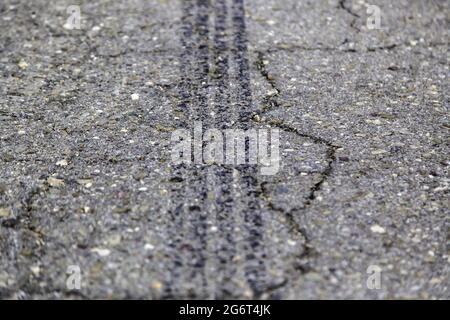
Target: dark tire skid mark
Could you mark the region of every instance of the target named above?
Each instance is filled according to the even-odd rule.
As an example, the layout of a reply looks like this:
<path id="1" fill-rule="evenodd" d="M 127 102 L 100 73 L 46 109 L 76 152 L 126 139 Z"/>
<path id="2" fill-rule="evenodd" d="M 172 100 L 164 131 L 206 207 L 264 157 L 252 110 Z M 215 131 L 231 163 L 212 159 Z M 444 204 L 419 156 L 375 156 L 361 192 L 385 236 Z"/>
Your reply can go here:
<path id="1" fill-rule="evenodd" d="M 242 188 L 245 195 L 244 212 L 244 221 L 247 234 L 247 264 L 245 272 L 249 284 L 255 296 L 258 297 L 265 291 L 265 283 L 264 279 L 265 269 L 264 262 L 265 258 L 263 241 L 264 227 L 259 199 L 261 194 L 260 185 L 257 178 L 258 173 L 256 166 L 244 165 L 239 168 L 241 174 Z M 250 79 L 250 69 L 248 55 L 244 0 L 233 0 L 232 9 L 232 19 L 233 23 L 234 39 L 233 57 L 237 66 L 237 77 L 238 85 L 237 100 L 237 105 L 239 109 L 239 128 L 245 130 L 251 128 L 252 106 L 252 97 Z M 252 252 L 262 252 L 262 256 L 258 257 Z M 248 145 L 246 145 L 246 154 L 248 151 Z"/>
<path id="2" fill-rule="evenodd" d="M 172 289 L 181 282 L 181 275 L 186 269 L 190 271 L 188 278 L 192 279 L 200 277 L 203 290 L 207 285 L 204 270 L 205 266 L 207 246 L 207 216 L 204 211 L 204 206 L 207 196 L 206 174 L 203 169 L 184 164 L 174 167 L 171 180 L 178 181 L 171 191 L 172 204 L 168 211 L 170 224 L 169 231 L 172 239 L 176 239 L 171 246 L 173 253 L 169 269 L 170 279 L 165 285 L 165 298 L 187 298 Z M 208 112 L 208 102 L 209 46 L 208 42 L 209 34 L 208 28 L 209 18 L 209 5 L 207 0 L 182 0 L 182 22 L 180 42 L 183 48 L 180 58 L 180 74 L 181 80 L 179 88 L 180 103 L 177 107 L 177 111 L 183 114 L 182 120 L 178 124 L 180 128 L 185 128 L 190 131 L 193 121 L 202 121 L 207 120 Z M 189 190 L 198 197 L 199 203 L 186 205 L 190 201 L 185 197 Z M 189 242 L 195 238 L 201 247 L 195 248 Z M 182 233 L 185 224 L 193 226 L 186 234 Z M 192 298 L 197 298 L 198 291 L 192 293 Z M 182 255 L 187 256 L 184 264 Z M 185 220 L 186 213 L 190 220 Z M 206 298 L 206 292 L 201 296 Z"/>
<path id="3" fill-rule="evenodd" d="M 228 12 L 226 0 L 216 0 L 213 9 L 215 14 L 213 63 L 215 68 L 211 83 L 215 86 L 214 100 L 216 120 L 209 118 L 208 102 L 209 76 L 210 72 L 209 63 L 210 54 L 208 25 L 210 19 L 209 14 L 211 9 L 209 0 L 197 0 L 195 4 L 191 1 L 181 1 L 183 7 L 181 42 L 183 50 L 180 56 L 180 69 L 181 81 L 179 89 L 180 102 L 176 109 L 184 115 L 179 127 L 189 128 L 188 122 L 202 121 L 204 131 L 210 127 L 225 129 L 231 124 L 230 95 L 228 83 L 230 78 L 228 72 L 229 66 L 228 47 L 225 37 Z M 173 251 L 172 262 L 169 269 L 171 279 L 166 285 L 165 298 L 178 297 L 178 293 L 172 289 L 181 279 L 181 273 L 186 266 L 191 271 L 188 277 L 195 278 L 201 277 L 203 289 L 207 287 L 205 271 L 207 248 L 207 214 L 205 205 L 208 193 L 207 176 L 207 167 L 191 168 L 182 165 L 174 167 L 172 176 L 179 183 L 171 189 L 173 203 L 168 211 L 171 234 L 175 240 L 171 245 Z M 237 168 L 241 174 L 244 207 L 243 212 L 246 235 L 245 251 L 246 255 L 245 277 L 256 298 L 264 291 L 264 251 L 263 238 L 264 228 L 260 210 L 260 184 L 257 178 L 257 167 L 244 165 Z M 237 68 L 236 78 L 238 85 L 235 94 L 239 122 L 237 128 L 245 130 L 251 128 L 252 100 L 250 81 L 250 70 L 248 58 L 244 5 L 243 0 L 233 0 L 231 10 L 233 37 L 231 50 L 233 61 Z M 230 167 L 214 166 L 214 179 L 220 186 L 216 200 L 215 213 L 219 226 L 220 237 L 226 240 L 216 253 L 220 269 L 225 276 L 223 282 L 231 280 L 235 272 L 229 265 L 236 253 L 233 231 L 236 208 L 232 193 L 233 171 Z M 190 199 L 185 199 L 185 190 L 191 187 L 191 194 L 198 196 L 199 202 L 186 208 L 186 204 Z M 190 211 L 190 224 L 194 227 L 186 234 L 182 234 L 186 209 Z M 219 297 L 228 297 L 232 294 L 224 289 L 224 283 L 220 283 L 215 293 Z M 188 265 L 184 265 L 181 253 L 185 247 L 191 248 L 189 252 Z M 188 242 L 193 240 L 201 245 L 194 249 Z M 199 295 L 196 289 L 193 297 L 207 297 L 206 293 Z M 263 253 L 258 256 L 252 252 Z"/>
<path id="4" fill-rule="evenodd" d="M 195 21 L 195 31 L 197 47 L 193 57 L 196 65 L 194 71 L 196 75 L 193 96 L 198 111 L 193 116 L 191 120 L 208 122 L 208 93 L 209 83 L 208 79 L 209 69 L 209 35 L 208 24 L 210 19 L 209 14 L 209 0 L 197 0 L 196 5 L 197 9 Z M 192 272 L 190 277 L 194 278 L 199 275 L 202 280 L 202 287 L 206 289 L 207 283 L 204 270 L 206 262 L 207 242 L 207 215 L 205 208 L 205 204 L 208 192 L 206 167 L 195 168 L 195 166 L 189 180 L 189 185 L 194 187 L 200 203 L 190 208 L 194 237 L 200 243 L 200 247 L 192 252 L 191 266 Z"/>
<path id="5" fill-rule="evenodd" d="M 226 283 L 232 280 L 236 272 L 236 268 L 230 263 L 236 255 L 236 246 L 233 234 L 234 230 L 234 200 L 232 194 L 233 174 L 233 170 L 226 167 L 219 166 L 214 168 L 214 173 L 220 187 L 217 192 L 218 196 L 216 200 L 216 216 L 220 237 L 225 240 L 217 250 L 216 254 L 218 261 L 218 273 L 223 276 L 222 280 L 215 292 L 215 298 L 223 299 L 232 295 L 232 292 L 227 292 L 226 288 Z M 213 81 L 215 89 L 214 102 L 214 110 L 216 115 L 215 122 L 215 128 L 224 129 L 228 128 L 231 122 L 230 112 L 229 108 L 230 104 L 229 94 L 229 76 L 228 72 L 229 68 L 228 44 L 225 38 L 227 27 L 228 8 L 225 0 L 216 0 L 214 7 L 215 18 L 214 33 L 214 66 Z"/>
<path id="6" fill-rule="evenodd" d="M 175 298 L 179 293 L 174 291 L 174 286 L 180 280 L 183 264 L 183 260 L 181 254 L 184 237 L 182 233 L 184 221 L 184 194 L 186 190 L 186 186 L 184 182 L 187 179 L 189 171 L 185 164 L 177 165 L 172 168 L 172 174 L 169 182 L 171 182 L 170 197 L 173 200 L 167 213 L 169 220 L 168 230 L 169 238 L 173 240 L 169 245 L 171 250 L 170 255 L 170 263 L 168 267 L 170 278 L 165 284 L 164 298 Z M 182 113 L 182 119 L 176 124 L 181 128 L 189 129 L 187 121 L 192 105 L 191 89 L 190 87 L 192 82 L 191 75 L 193 70 L 191 61 L 193 48 L 193 24 L 192 20 L 193 5 L 192 1 L 182 1 L 182 24 L 180 41 L 183 49 L 180 55 L 180 78 L 179 93 L 180 101 L 175 111 Z"/>

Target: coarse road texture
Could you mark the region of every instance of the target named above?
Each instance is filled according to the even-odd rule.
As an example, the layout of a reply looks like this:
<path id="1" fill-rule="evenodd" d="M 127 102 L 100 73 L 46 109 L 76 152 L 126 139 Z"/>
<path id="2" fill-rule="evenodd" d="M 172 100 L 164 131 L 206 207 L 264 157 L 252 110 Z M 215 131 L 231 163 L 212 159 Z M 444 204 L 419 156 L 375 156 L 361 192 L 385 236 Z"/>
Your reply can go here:
<path id="1" fill-rule="evenodd" d="M 49 298 L 142 298 L 329 299 L 450 298 L 449 173 L 449 0 L 388 0 L 355 1 L 347 0 L 194 0 L 161 0 L 81 1 L 81 30 L 65 28 L 70 0 L 2 0 L 0 8 L 0 298 L 24 299 Z M 253 165 L 175 165 L 171 159 L 171 133 L 178 128 L 193 129 L 194 121 L 201 121 L 203 128 L 223 129 L 277 128 L 281 130 L 281 169 L 275 176 L 263 176 Z M 381 8 L 381 30 L 367 28 L 367 4 Z M 80 267 L 82 289 L 72 290 L 66 286 L 68 266 Z M 370 265 L 381 269 L 381 288 L 375 290 L 366 286 Z"/>

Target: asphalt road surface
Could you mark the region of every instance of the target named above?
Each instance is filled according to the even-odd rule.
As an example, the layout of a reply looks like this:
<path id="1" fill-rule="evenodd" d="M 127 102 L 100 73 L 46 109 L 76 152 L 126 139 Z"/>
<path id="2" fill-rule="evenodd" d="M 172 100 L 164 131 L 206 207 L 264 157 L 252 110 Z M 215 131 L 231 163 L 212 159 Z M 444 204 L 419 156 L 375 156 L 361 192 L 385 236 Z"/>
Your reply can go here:
<path id="1" fill-rule="evenodd" d="M 72 1 L 5 0 L 0 3 L 0 293 L 2 299 L 77 299 L 81 298 L 210 299 L 450 299 L 449 136 L 449 1 L 327 0 L 314 1 L 282 0 L 167 0 L 79 1 L 81 29 L 67 27 Z M 263 176 L 256 165 L 198 164 L 175 164 L 171 158 L 171 134 L 177 129 L 192 129 L 200 120 L 204 129 L 280 129 L 280 170 L 273 176 Z M 380 27 L 371 29 L 371 4 L 380 9 Z M 71 286 L 75 275 L 81 288 Z"/>

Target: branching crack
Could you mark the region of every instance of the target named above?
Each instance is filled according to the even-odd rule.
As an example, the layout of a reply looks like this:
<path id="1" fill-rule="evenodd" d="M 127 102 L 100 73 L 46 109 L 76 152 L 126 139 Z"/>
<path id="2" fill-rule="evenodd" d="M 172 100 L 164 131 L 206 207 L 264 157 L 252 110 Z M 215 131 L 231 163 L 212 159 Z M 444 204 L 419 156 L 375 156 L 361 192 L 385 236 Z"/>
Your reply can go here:
<path id="1" fill-rule="evenodd" d="M 392 51 L 409 45 L 409 42 L 401 43 L 395 43 L 383 45 L 372 47 L 367 47 L 363 50 L 354 48 L 343 48 L 341 47 L 348 43 L 347 39 L 337 47 L 322 46 L 312 47 L 308 46 L 294 43 L 281 43 L 277 45 L 270 47 L 265 51 L 269 53 L 280 51 L 286 51 L 290 52 L 301 51 L 318 51 L 340 53 L 362 53 L 369 52 L 388 51 Z M 449 43 L 441 42 L 436 42 L 423 45 L 417 45 L 417 47 L 428 48 L 433 48 L 441 46 L 449 46 Z M 259 53 L 259 51 L 256 52 Z"/>
<path id="2" fill-rule="evenodd" d="M 313 252 L 309 237 L 306 232 L 295 219 L 294 212 L 301 208 L 295 208 L 289 211 L 287 211 L 282 208 L 278 207 L 272 202 L 267 187 L 266 189 L 267 182 L 261 183 L 262 197 L 267 204 L 267 207 L 271 210 L 277 212 L 281 214 L 286 218 L 286 222 L 288 226 L 290 233 L 300 236 L 304 240 L 300 254 L 299 253 L 297 257 L 298 263 L 295 267 L 301 274 L 305 274 L 311 271 L 312 269 L 309 265 L 307 259 L 311 257 Z"/>
<path id="3" fill-rule="evenodd" d="M 6 228 L 15 228 L 21 225 L 25 228 L 34 233 L 36 232 L 30 223 L 31 213 L 32 209 L 33 211 L 32 205 L 34 197 L 39 194 L 41 187 L 33 187 L 25 196 L 22 202 L 23 208 L 18 216 L 13 218 L 8 219 L 2 222 L 2 226 Z"/>
<path id="4" fill-rule="evenodd" d="M 323 145 L 327 147 L 326 155 L 327 161 L 327 166 L 320 174 L 319 180 L 310 188 L 305 201 L 302 206 L 293 208 L 290 210 L 286 210 L 275 205 L 271 199 L 267 186 L 268 182 L 261 183 L 261 196 L 270 210 L 280 213 L 286 218 L 286 222 L 290 232 L 297 236 L 300 236 L 304 241 L 300 252 L 297 257 L 297 264 L 293 267 L 302 274 L 306 274 L 312 270 L 309 261 L 315 254 L 306 230 L 296 221 L 295 216 L 300 212 L 308 209 L 316 198 L 316 194 L 320 191 L 323 185 L 331 175 L 333 170 L 333 165 L 336 160 L 336 150 L 340 147 L 325 139 L 308 133 L 302 132 L 294 127 L 281 120 L 275 119 L 269 119 L 264 116 L 266 112 L 271 108 L 263 107 L 261 111 L 253 116 L 253 120 L 261 123 L 265 123 L 278 128 L 286 132 L 292 133 L 298 136 L 312 140 L 314 143 Z M 257 56 L 256 66 L 263 78 L 267 80 L 273 90 L 276 90 L 277 94 L 269 98 L 269 106 L 280 106 L 278 100 L 281 90 L 277 85 L 276 81 L 271 77 L 269 72 L 266 67 L 267 64 L 264 52 L 258 51 Z M 281 283 L 268 290 L 268 293 L 279 289 L 289 282 L 286 280 Z"/>
<path id="5" fill-rule="evenodd" d="M 343 10 L 347 11 L 348 13 L 356 18 L 359 18 L 360 16 L 354 12 L 349 8 L 346 5 L 346 0 L 340 0 L 339 3 L 339 7 Z"/>
<path id="6" fill-rule="evenodd" d="M 263 52 L 257 51 L 257 57 L 256 66 L 260 73 L 266 80 L 270 84 L 271 88 L 271 92 L 268 93 L 263 99 L 263 111 L 267 111 L 271 109 L 280 107 L 279 103 L 277 98 L 280 93 L 280 89 L 277 86 L 276 82 L 272 76 L 271 76 L 266 68 L 264 56 Z"/>
<path id="7" fill-rule="evenodd" d="M 360 17 L 357 13 L 353 12 L 351 8 L 347 7 L 346 2 L 346 0 L 340 0 L 339 3 L 339 8 L 346 11 L 349 15 L 350 14 L 353 18 L 350 24 L 350 27 L 354 29 L 358 32 L 360 32 L 360 30 L 357 26 L 356 28 L 356 22 Z"/>
<path id="8" fill-rule="evenodd" d="M 308 235 L 306 230 L 299 224 L 295 218 L 295 216 L 307 210 L 313 203 L 316 198 L 317 193 L 321 190 L 323 185 L 332 174 L 334 162 L 336 161 L 336 150 L 340 147 L 322 138 L 301 132 L 297 129 L 279 120 L 263 120 L 262 122 L 273 125 L 286 132 L 294 133 L 299 136 L 310 139 L 315 143 L 324 145 L 328 148 L 326 153 L 327 161 L 327 167 L 320 173 L 318 181 L 310 188 L 305 199 L 306 199 L 302 206 L 291 208 L 293 209 L 288 210 L 278 207 L 272 201 L 267 188 L 267 182 L 261 183 L 262 196 L 270 210 L 280 213 L 286 218 L 288 229 L 295 235 L 299 235 L 304 241 L 300 252 L 297 257 L 297 263 L 294 268 L 303 275 L 313 270 L 310 264 L 310 260 L 315 254 L 310 238 Z"/>
<path id="9" fill-rule="evenodd" d="M 288 51 L 292 52 L 297 51 L 314 51 L 335 52 L 357 52 L 357 50 L 353 48 L 344 48 L 342 49 L 334 47 L 309 47 L 304 45 L 294 44 L 279 44 L 279 45 L 272 47 L 267 51 L 269 52 L 282 51 Z M 342 44 L 341 45 L 345 45 L 345 42 Z"/>

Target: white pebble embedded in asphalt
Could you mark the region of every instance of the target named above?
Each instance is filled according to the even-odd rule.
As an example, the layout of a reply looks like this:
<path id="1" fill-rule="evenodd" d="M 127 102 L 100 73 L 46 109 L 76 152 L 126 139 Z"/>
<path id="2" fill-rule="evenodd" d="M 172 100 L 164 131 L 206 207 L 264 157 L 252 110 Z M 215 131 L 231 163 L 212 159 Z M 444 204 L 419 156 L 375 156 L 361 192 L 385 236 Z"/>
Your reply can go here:
<path id="1" fill-rule="evenodd" d="M 95 248 L 91 249 L 91 252 L 96 253 L 100 256 L 103 257 L 109 256 L 111 252 L 109 249 L 98 248 Z"/>
<path id="2" fill-rule="evenodd" d="M 68 161 L 64 159 L 57 161 L 56 164 L 57 166 L 61 166 L 63 167 L 68 165 Z"/>
<path id="3" fill-rule="evenodd" d="M 378 225 L 375 225 L 370 228 L 372 232 L 377 233 L 384 234 L 386 232 L 384 228 Z"/>

